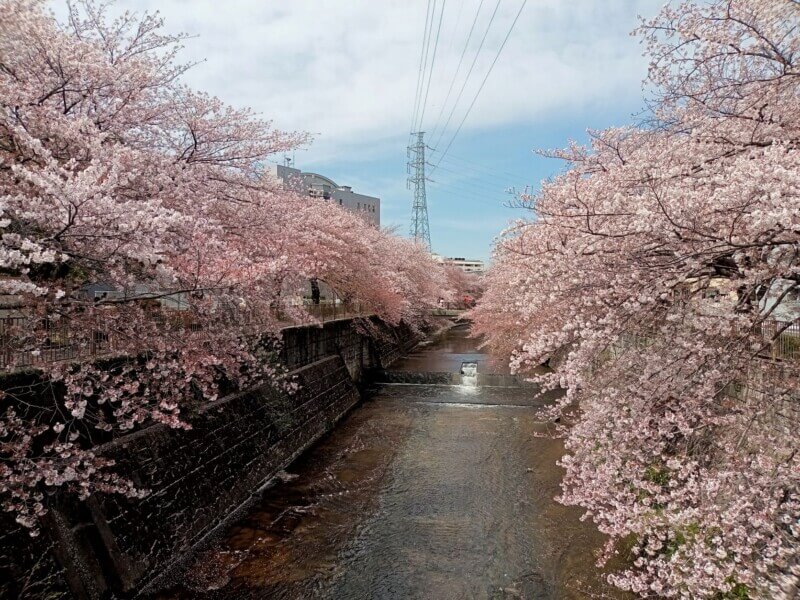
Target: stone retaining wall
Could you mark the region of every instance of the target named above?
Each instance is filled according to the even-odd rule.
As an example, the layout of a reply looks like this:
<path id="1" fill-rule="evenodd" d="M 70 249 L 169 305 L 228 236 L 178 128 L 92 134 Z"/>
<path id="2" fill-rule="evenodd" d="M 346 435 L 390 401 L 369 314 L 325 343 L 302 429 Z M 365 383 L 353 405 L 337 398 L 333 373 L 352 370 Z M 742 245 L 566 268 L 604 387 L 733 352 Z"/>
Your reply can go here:
<path id="1" fill-rule="evenodd" d="M 377 320 L 340 320 L 316 327 L 291 328 L 284 331 L 283 362 L 302 385 L 293 395 L 266 385 L 215 401 L 189 420 L 192 427 L 187 432 L 156 425 L 119 438 L 99 447 L 101 453 L 116 460 L 119 470 L 150 494 L 141 501 L 97 494 L 84 503 L 55 492 L 48 498 L 48 511 L 40 537 L 32 538 L 4 514 L 0 520 L 0 598 L 69 598 L 94 599 L 131 596 L 157 588 L 162 578 L 233 520 L 261 493 L 268 481 L 335 424 L 359 399 L 357 384 L 368 369 L 383 368 L 415 343 L 415 336 L 406 327 L 391 328 Z"/>

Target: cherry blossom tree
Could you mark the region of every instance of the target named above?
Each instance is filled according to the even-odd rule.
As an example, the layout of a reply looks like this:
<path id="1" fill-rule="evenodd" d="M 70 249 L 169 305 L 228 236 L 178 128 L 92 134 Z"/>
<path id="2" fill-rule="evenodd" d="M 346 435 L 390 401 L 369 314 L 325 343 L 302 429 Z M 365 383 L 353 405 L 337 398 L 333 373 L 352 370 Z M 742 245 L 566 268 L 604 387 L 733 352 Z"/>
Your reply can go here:
<path id="1" fill-rule="evenodd" d="M 475 327 L 522 374 L 548 360 L 555 370 L 539 378 L 545 386 L 567 388 L 566 397 L 546 415 L 559 417 L 566 448 L 562 502 L 582 507 L 609 539 L 603 559 L 621 553 L 629 566 L 610 576 L 612 583 L 646 597 L 723 598 L 792 598 L 800 579 L 800 459 L 796 432 L 800 419 L 800 365 L 769 350 L 800 317 L 788 300 L 800 284 L 800 4 L 790 0 L 719 0 L 670 6 L 638 29 L 651 59 L 649 79 L 654 99 L 650 125 L 592 132 L 590 144 L 547 154 L 567 160 L 569 170 L 542 185 L 540 192 L 523 200 L 536 216 L 511 225 L 499 243 L 483 300 L 474 313 Z M 780 307 L 783 321 L 773 321 Z"/>
<path id="2" fill-rule="evenodd" d="M 483 294 L 483 283 L 481 275 L 470 272 L 466 272 L 459 268 L 451 265 L 446 266 L 446 273 L 448 280 L 447 288 L 454 291 L 454 300 L 457 302 L 462 301 L 466 297 L 476 301 Z"/>
<path id="3" fill-rule="evenodd" d="M 95 491 L 140 494 L 92 450 L 97 442 L 139 426 L 160 422 L 172 427 L 187 427 L 181 412 L 226 391 L 268 380 L 291 389 L 275 359 L 275 339 L 286 322 L 314 321 L 285 298 L 288 291 L 317 276 L 331 282 L 340 292 L 389 322 L 419 324 L 447 281 L 441 269 L 419 247 L 369 226 L 364 220 L 330 203 L 301 196 L 284 188 L 263 169 L 269 157 L 309 142 L 305 134 L 280 132 L 247 109 L 236 109 L 180 83 L 187 66 L 176 61 L 184 37 L 165 34 L 158 15 L 108 17 L 105 5 L 88 0 L 70 5 L 67 22 L 59 24 L 40 0 L 0 0 L 0 298 L 16 307 L 4 316 L 3 341 L 9 367 L 47 351 L 61 359 L 43 364 L 41 378 L 55 392 L 31 398 L 24 389 L 6 388 L 0 395 L 0 502 L 23 524 L 33 528 L 45 509 L 43 491 L 62 485 L 85 496 Z M 103 360 L 79 360 L 84 349 L 99 349 Z M 110 293 L 92 297 L 91 284 L 102 284 Z"/>

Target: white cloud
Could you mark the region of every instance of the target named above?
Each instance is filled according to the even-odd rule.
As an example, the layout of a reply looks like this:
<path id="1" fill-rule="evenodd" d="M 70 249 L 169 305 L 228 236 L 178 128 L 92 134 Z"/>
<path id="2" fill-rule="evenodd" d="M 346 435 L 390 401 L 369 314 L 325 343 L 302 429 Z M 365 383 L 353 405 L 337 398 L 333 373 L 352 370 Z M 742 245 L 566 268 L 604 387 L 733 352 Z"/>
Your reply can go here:
<path id="1" fill-rule="evenodd" d="M 282 129 L 307 131 L 318 135 L 308 160 L 317 162 L 345 151 L 375 155 L 386 151 L 407 134 L 411 119 L 426 5 L 425 0 L 228 0 L 119 0 L 113 10 L 160 11 L 169 30 L 198 36 L 187 41 L 183 57 L 186 61 L 204 60 L 186 75 L 186 82 L 238 106 L 250 105 Z M 532 123 L 572 110 L 609 106 L 637 93 L 646 65 L 636 41 L 626 35 L 636 24 L 636 13 L 653 14 L 661 3 L 656 0 L 529 0 L 511 39 L 465 126 L 466 130 L 518 123 Z M 427 111 L 426 128 L 431 129 L 459 58 L 466 35 L 480 0 L 448 0 Z M 467 107 L 522 0 L 503 0 L 461 105 Z M 464 66 L 469 65 L 496 2 L 486 0 Z M 57 14 L 63 14 L 63 0 L 50 0 Z M 455 113 L 454 124 L 460 121 L 460 112 Z"/>

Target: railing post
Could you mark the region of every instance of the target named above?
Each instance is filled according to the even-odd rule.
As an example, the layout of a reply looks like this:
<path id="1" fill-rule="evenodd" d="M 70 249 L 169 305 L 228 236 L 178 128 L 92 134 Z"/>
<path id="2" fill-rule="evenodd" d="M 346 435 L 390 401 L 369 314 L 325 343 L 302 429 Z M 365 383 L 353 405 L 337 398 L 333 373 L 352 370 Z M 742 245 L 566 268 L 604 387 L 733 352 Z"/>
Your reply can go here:
<path id="1" fill-rule="evenodd" d="M 11 362 L 11 354 L 10 341 L 9 343 L 10 336 L 7 335 L 7 327 L 8 319 L 3 319 L 0 322 L 0 343 L 2 346 L 2 354 L 0 359 L 2 362 L 0 367 L 7 368 Z"/>
<path id="2" fill-rule="evenodd" d="M 96 342 L 97 320 L 96 314 L 93 313 L 91 321 L 89 324 L 89 336 L 90 348 L 89 346 L 90 355 L 92 358 L 96 356 Z"/>

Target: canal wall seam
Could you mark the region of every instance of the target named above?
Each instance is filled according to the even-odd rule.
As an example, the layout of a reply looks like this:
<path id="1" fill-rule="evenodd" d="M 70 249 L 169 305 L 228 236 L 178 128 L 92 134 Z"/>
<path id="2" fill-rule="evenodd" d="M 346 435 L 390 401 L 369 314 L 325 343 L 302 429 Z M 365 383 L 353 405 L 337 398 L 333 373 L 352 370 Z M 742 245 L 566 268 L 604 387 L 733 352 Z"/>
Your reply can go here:
<path id="1" fill-rule="evenodd" d="M 48 511 L 39 537 L 32 538 L 5 513 L 0 516 L 0 598 L 94 599 L 143 595 L 159 587 L 191 556 L 217 536 L 259 498 L 280 471 L 327 432 L 361 399 L 357 386 L 371 370 L 382 369 L 415 346 L 422 336 L 403 325 L 391 327 L 374 318 L 334 321 L 321 326 L 287 328 L 283 333 L 281 361 L 302 386 L 293 396 L 268 384 L 222 398 L 190 417 L 191 430 L 185 431 L 155 425 L 113 440 L 98 449 L 140 488 L 151 492 L 141 500 L 98 494 L 83 502 L 56 491 L 48 497 Z"/>

